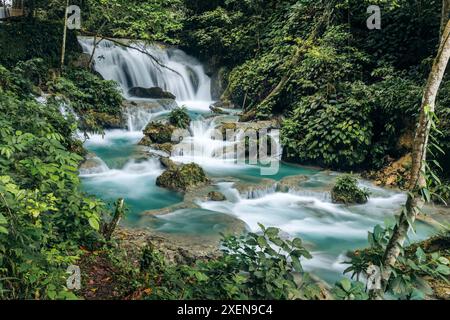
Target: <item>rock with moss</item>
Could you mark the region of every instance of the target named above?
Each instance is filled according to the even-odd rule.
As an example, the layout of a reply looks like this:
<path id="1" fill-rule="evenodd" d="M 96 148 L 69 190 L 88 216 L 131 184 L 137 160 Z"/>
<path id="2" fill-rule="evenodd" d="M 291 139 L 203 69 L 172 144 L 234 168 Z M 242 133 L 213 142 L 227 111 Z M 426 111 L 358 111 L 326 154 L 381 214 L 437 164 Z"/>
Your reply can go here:
<path id="1" fill-rule="evenodd" d="M 216 191 L 212 191 L 208 193 L 208 198 L 209 200 L 218 202 L 227 200 L 225 196 L 220 192 Z"/>
<path id="2" fill-rule="evenodd" d="M 363 204 L 367 203 L 370 194 L 368 190 L 364 188 L 359 188 L 357 179 L 351 175 L 345 175 L 338 178 L 336 183 L 331 191 L 331 195 L 333 203 L 350 204 Z"/>
<path id="3" fill-rule="evenodd" d="M 177 128 L 170 124 L 166 124 L 158 122 L 150 122 L 143 131 L 145 137 L 140 141 L 139 145 L 150 146 L 153 144 L 161 144 L 172 143 L 172 137 L 173 133 Z"/>
<path id="4" fill-rule="evenodd" d="M 185 192 L 189 189 L 205 185 L 209 183 L 209 181 L 204 171 L 201 167 L 194 163 L 184 164 L 180 166 L 172 166 L 165 171 L 158 177 L 156 181 L 156 185 L 162 187 L 172 190 L 180 192 Z"/>
<path id="5" fill-rule="evenodd" d="M 218 107 L 212 105 L 208 108 L 215 114 L 222 115 L 229 114 L 229 113 L 222 109 Z"/>
<path id="6" fill-rule="evenodd" d="M 177 166 L 177 165 L 174 161 L 167 157 L 161 157 L 160 160 L 161 164 L 167 169 L 171 170 L 175 170 Z"/>

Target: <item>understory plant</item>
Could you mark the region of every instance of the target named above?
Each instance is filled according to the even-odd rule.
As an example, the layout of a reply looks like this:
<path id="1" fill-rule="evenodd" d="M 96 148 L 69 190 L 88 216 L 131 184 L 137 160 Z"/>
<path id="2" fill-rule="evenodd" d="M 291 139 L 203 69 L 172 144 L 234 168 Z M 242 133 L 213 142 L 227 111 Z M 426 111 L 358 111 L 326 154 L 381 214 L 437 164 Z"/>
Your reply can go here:
<path id="1" fill-rule="evenodd" d="M 359 187 L 357 178 L 352 175 L 347 174 L 342 176 L 338 177 L 336 182 L 331 192 L 332 201 L 336 203 L 351 204 L 363 204 L 367 202 L 370 195 L 370 192 L 365 188 L 361 188 Z"/>

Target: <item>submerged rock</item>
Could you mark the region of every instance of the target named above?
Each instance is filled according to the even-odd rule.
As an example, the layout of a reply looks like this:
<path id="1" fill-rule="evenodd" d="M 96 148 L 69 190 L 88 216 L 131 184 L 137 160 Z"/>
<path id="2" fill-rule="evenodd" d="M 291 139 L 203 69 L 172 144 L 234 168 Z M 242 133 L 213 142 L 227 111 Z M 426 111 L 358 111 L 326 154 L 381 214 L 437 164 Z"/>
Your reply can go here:
<path id="1" fill-rule="evenodd" d="M 207 184 L 209 181 L 204 171 L 201 167 L 194 163 L 184 164 L 178 167 L 171 167 L 166 170 L 162 175 L 158 177 L 156 181 L 156 185 L 162 187 L 172 190 L 180 192 L 185 192 L 189 189 Z"/>
<path id="2" fill-rule="evenodd" d="M 166 91 L 158 87 L 147 88 L 139 87 L 133 87 L 128 91 L 128 95 L 140 98 L 155 99 L 173 99 L 177 98 L 171 93 Z"/>
<path id="3" fill-rule="evenodd" d="M 225 196 L 220 192 L 216 191 L 212 191 L 208 193 L 208 199 L 212 201 L 218 201 L 216 202 L 225 201 L 227 200 Z"/>

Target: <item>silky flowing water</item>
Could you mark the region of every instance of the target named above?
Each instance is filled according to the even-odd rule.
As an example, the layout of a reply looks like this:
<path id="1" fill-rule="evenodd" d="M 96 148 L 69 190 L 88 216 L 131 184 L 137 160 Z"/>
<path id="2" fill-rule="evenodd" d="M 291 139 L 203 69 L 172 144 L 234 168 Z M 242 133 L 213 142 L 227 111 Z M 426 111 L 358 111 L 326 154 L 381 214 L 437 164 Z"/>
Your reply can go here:
<path id="1" fill-rule="evenodd" d="M 363 205 L 347 206 L 332 203 L 328 192 L 338 173 L 286 164 L 281 164 L 278 172 L 271 176 L 261 176 L 260 167 L 227 161 L 215 156 L 216 150 L 223 147 L 224 142 L 211 139 L 210 133 L 222 116 L 210 117 L 209 106 L 212 101 L 210 93 L 210 79 L 205 73 L 200 63 L 180 50 L 146 46 L 146 50 L 179 74 L 158 66 L 147 56 L 134 50 L 121 48 L 108 41 L 103 41 L 96 50 L 95 69 L 106 79 L 118 81 L 127 99 L 135 99 L 126 94 L 132 86 L 151 87 L 158 86 L 176 95 L 178 105 L 186 105 L 193 119 L 190 130 L 194 136 L 185 139 L 194 145 L 196 153 L 174 153 L 172 160 L 186 163 L 195 162 L 202 166 L 210 177 L 223 178 L 216 186 L 227 198 L 225 202 L 198 201 L 199 208 L 183 209 L 164 215 L 155 217 L 148 226 L 148 219 L 142 219 L 146 210 L 160 209 L 182 202 L 183 195 L 155 186 L 156 178 L 164 171 L 157 158 L 144 158 L 138 152 L 137 142 L 143 137 L 142 129 L 148 122 L 165 116 L 172 108 L 163 107 L 150 110 L 127 110 L 129 130 L 106 131 L 105 137 L 94 135 L 86 143 L 86 148 L 95 154 L 103 164 L 99 172 L 82 174 L 83 188 L 110 203 L 121 197 L 125 198 L 127 205 L 130 210 L 126 223 L 132 226 L 147 226 L 162 232 L 181 234 L 186 236 L 216 234 L 222 231 L 230 221 L 225 218 L 232 216 L 244 221 L 250 231 L 259 231 L 258 223 L 268 226 L 278 227 L 288 236 L 297 236 L 303 239 L 314 256 L 313 260 L 303 261 L 306 270 L 312 271 L 331 283 L 342 277 L 342 272 L 346 267 L 343 263 L 347 251 L 367 246 L 367 232 L 399 212 L 406 199 L 406 195 L 400 192 L 379 188 L 366 181 L 359 182 L 372 192 L 369 202 Z M 275 183 L 285 177 L 304 174 L 307 178 L 299 187 L 286 193 L 278 192 Z M 263 183 L 268 178 L 274 180 L 274 184 L 242 194 L 235 188 L 233 180 L 254 184 Z M 433 231 L 431 227 L 418 223 L 418 233 L 411 238 L 418 239 L 430 235 Z M 86 53 L 92 51 L 92 39 L 81 37 L 80 42 Z"/>

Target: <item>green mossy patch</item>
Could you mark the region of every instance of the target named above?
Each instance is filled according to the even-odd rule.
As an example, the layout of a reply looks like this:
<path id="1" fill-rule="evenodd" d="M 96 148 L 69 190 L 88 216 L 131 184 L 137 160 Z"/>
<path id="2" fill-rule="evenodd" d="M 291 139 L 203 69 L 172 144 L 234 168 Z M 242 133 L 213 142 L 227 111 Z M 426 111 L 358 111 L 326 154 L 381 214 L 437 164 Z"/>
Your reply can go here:
<path id="1" fill-rule="evenodd" d="M 189 189 L 207 184 L 209 181 L 203 169 L 198 165 L 194 163 L 190 163 L 176 167 L 171 167 L 166 170 L 162 175 L 158 177 L 156 181 L 156 185 L 162 187 L 172 190 L 180 192 L 184 192 Z"/>

